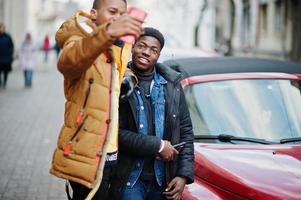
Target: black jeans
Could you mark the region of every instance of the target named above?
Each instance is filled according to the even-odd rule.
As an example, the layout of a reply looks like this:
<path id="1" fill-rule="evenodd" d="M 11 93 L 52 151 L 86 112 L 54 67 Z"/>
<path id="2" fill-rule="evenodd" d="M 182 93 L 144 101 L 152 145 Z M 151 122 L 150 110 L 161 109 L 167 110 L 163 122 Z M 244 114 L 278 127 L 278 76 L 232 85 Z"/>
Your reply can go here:
<path id="1" fill-rule="evenodd" d="M 0 70 L 0 88 L 6 88 L 6 86 L 8 75 L 9 72 L 4 70 Z M 3 77 L 2 75 L 3 73 Z"/>
<path id="2" fill-rule="evenodd" d="M 102 182 L 98 190 L 93 198 L 93 200 L 109 200 L 109 191 L 111 180 L 114 174 L 115 166 L 106 166 L 104 169 L 103 175 Z M 70 181 L 70 184 L 72 188 L 73 192 L 73 200 L 84 200 L 88 195 L 91 190 L 91 189 L 88 188 L 80 184 Z"/>

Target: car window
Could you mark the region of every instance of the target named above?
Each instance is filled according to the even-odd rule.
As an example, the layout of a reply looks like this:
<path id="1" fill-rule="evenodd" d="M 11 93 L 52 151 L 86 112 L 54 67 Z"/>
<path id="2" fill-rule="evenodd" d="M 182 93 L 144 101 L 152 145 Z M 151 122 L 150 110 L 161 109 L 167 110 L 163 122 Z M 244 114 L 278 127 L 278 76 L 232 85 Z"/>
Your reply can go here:
<path id="1" fill-rule="evenodd" d="M 195 84 L 185 88 L 185 93 L 193 124 L 195 135 L 207 135 L 230 134 L 236 136 L 258 138 L 278 141 L 283 138 L 301 137 L 301 103 L 300 82 L 295 80 L 258 79 L 250 80 L 231 80 L 211 82 Z"/>

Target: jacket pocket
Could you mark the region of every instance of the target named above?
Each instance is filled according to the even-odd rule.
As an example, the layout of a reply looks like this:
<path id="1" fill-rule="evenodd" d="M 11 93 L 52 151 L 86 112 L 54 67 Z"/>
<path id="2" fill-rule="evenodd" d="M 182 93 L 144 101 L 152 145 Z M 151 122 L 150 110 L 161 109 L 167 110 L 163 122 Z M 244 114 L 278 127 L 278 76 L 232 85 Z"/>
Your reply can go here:
<path id="1" fill-rule="evenodd" d="M 73 144 L 74 140 L 79 133 L 83 126 L 87 118 L 87 116 L 86 116 L 83 121 L 77 128 L 73 134 L 71 134 L 71 136 L 69 140 L 66 145 L 65 145 L 63 149 L 64 153 L 65 157 L 66 156 L 70 153 L 71 153 L 73 148 Z"/>
<path id="2" fill-rule="evenodd" d="M 104 141 L 105 137 L 105 133 L 104 135 L 102 131 L 103 123 L 95 118 L 89 115 L 85 120 L 82 127 L 81 128 L 78 133 L 74 138 L 72 142 L 73 148 L 73 149 L 72 153 L 86 157 L 93 158 L 95 158 L 97 154 L 98 146 L 100 145 L 100 141 Z"/>

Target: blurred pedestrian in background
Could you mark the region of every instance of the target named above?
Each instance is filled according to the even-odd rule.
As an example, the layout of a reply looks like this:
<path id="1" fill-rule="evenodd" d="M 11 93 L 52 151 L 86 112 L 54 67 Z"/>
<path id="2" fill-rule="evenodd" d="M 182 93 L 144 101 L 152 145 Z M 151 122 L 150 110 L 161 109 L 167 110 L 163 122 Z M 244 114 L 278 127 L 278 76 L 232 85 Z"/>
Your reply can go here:
<path id="1" fill-rule="evenodd" d="M 44 60 L 47 64 L 48 61 L 48 56 L 50 49 L 50 42 L 49 37 L 47 34 L 44 39 L 43 47 L 44 55 L 45 55 Z"/>
<path id="2" fill-rule="evenodd" d="M 0 23 L 0 88 L 6 88 L 7 79 L 8 77 L 8 73 L 12 70 L 12 66 L 14 49 L 14 45 L 12 40 L 9 34 L 5 32 L 5 28 L 4 24 Z"/>
<path id="3" fill-rule="evenodd" d="M 56 41 L 55 44 L 53 48 L 56 52 L 57 58 L 59 57 L 59 52 L 60 54 L 61 49 Z"/>
<path id="4" fill-rule="evenodd" d="M 32 83 L 33 69 L 36 63 L 36 58 L 35 54 L 36 48 L 33 42 L 32 37 L 30 33 L 27 33 L 19 51 L 18 56 L 20 65 L 24 72 L 25 88 L 29 88 L 32 87 Z"/>

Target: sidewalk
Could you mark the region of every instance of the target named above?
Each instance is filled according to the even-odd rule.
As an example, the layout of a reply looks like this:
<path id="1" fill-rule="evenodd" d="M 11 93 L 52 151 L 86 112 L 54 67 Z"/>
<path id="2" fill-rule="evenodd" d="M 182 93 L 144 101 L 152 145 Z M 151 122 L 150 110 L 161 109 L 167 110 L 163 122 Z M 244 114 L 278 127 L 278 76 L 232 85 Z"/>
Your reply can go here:
<path id="1" fill-rule="evenodd" d="M 39 66 L 34 73 L 33 82 L 33 88 L 29 89 L 24 89 L 23 78 L 23 73 L 20 69 L 16 68 L 9 76 L 6 90 L 0 90 L 0 173 L 0 200 L 61 200 L 66 199 L 64 188 L 64 181 L 49 174 L 49 171 L 52 158 L 52 154 L 55 147 L 58 134 L 62 124 L 64 111 L 63 82 L 62 75 L 57 72 L 55 58 L 49 64 L 39 63 Z"/>

